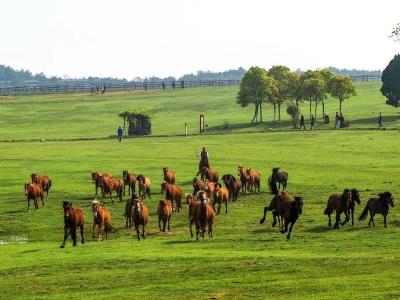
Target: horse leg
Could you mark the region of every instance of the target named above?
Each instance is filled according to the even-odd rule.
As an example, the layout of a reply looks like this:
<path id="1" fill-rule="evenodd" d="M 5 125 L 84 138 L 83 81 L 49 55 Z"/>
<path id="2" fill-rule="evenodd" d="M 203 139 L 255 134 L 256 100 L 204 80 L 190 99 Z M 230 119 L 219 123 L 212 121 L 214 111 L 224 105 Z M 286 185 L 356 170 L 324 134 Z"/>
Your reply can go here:
<path id="1" fill-rule="evenodd" d="M 228 200 L 226 200 L 225 203 L 225 213 L 228 213 Z"/>
<path id="2" fill-rule="evenodd" d="M 64 228 L 64 239 L 61 245 L 60 244 L 60 248 L 64 248 L 65 247 L 65 243 L 67 239 L 71 233 L 65 225 Z"/>
<path id="3" fill-rule="evenodd" d="M 286 219 L 281 223 L 284 223 L 284 227 L 283 225 L 282 228 L 280 231 L 282 234 L 288 231 L 288 223 L 289 223 Z"/>
<path id="4" fill-rule="evenodd" d="M 98 224 L 98 240 L 100 243 L 101 239 L 101 229 L 103 225 L 101 222 Z"/>
<path id="5" fill-rule="evenodd" d="M 139 242 L 140 240 L 139 225 L 137 224 L 135 224 L 136 234 L 137 232 L 137 238 Z"/>
<path id="6" fill-rule="evenodd" d="M 158 222 L 159 230 L 162 231 L 161 228 L 161 217 L 159 215 L 158 219 Z"/>
<path id="7" fill-rule="evenodd" d="M 345 216 L 345 220 L 341 223 L 341 226 L 345 225 L 349 220 L 350 219 L 350 215 L 348 211 L 344 211 Z"/>
<path id="8" fill-rule="evenodd" d="M 293 222 L 291 222 L 289 229 L 289 231 L 287 237 L 288 241 L 290 239 L 290 235 L 295 222 L 294 220 Z"/>
<path id="9" fill-rule="evenodd" d="M 217 215 L 221 214 L 220 213 L 221 208 L 222 204 L 220 200 L 218 203 L 218 210 Z"/>
<path id="10" fill-rule="evenodd" d="M 92 238 L 95 238 L 94 231 L 96 226 L 95 222 L 92 226 Z"/>
<path id="11" fill-rule="evenodd" d="M 77 246 L 76 240 L 77 236 L 76 231 L 76 226 L 74 226 L 71 230 L 71 235 L 73 242 L 73 246 Z"/>
<path id="12" fill-rule="evenodd" d="M 208 227 L 209 238 L 213 238 L 213 231 L 212 224 L 213 223 L 209 222 Z"/>
<path id="13" fill-rule="evenodd" d="M 351 211 L 351 217 L 352 227 L 354 227 L 354 208 L 352 208 Z"/>
<path id="14" fill-rule="evenodd" d="M 336 219 L 334 227 L 335 229 L 339 229 L 340 219 L 340 213 L 338 212 L 336 212 Z"/>
<path id="15" fill-rule="evenodd" d="M 104 229 L 106 237 L 106 240 L 108 240 L 108 232 L 109 226 L 108 222 L 105 222 L 104 225 Z"/>
<path id="16" fill-rule="evenodd" d="M 28 204 L 27 211 L 31 210 L 30 209 L 30 199 L 28 198 L 27 200 Z"/>
<path id="17" fill-rule="evenodd" d="M 272 228 L 273 227 L 275 227 L 277 222 L 277 212 L 275 211 L 272 212 L 273 218 Z"/>
<path id="18" fill-rule="evenodd" d="M 147 191 L 149 198 L 150 200 L 151 198 L 151 191 L 149 187 L 147 190 Z"/>
<path id="19" fill-rule="evenodd" d="M 384 228 L 387 228 L 387 214 L 383 214 L 384 222 Z"/>
<path id="20" fill-rule="evenodd" d="M 84 238 L 83 233 L 84 229 L 84 225 L 83 223 L 80 227 L 81 241 L 82 244 L 84 244 Z"/>
<path id="21" fill-rule="evenodd" d="M 331 225 L 331 214 L 328 214 L 328 226 L 330 229 Z"/>
<path id="22" fill-rule="evenodd" d="M 34 200 L 35 212 L 38 208 L 39 210 L 38 201 L 38 200 L 35 196 Z"/>
<path id="23" fill-rule="evenodd" d="M 370 220 L 368 224 L 370 227 L 371 222 L 375 228 L 374 220 L 373 220 L 375 213 L 374 214 L 371 210 L 370 213 Z"/>
<path id="24" fill-rule="evenodd" d="M 168 216 L 167 220 L 168 226 L 167 228 L 169 232 L 170 230 L 170 220 L 171 216 Z"/>
<path id="25" fill-rule="evenodd" d="M 261 223 L 259 224 L 263 224 L 264 223 L 266 218 L 266 214 L 268 210 L 268 207 L 264 207 L 263 217 L 261 218 L 259 222 Z"/>

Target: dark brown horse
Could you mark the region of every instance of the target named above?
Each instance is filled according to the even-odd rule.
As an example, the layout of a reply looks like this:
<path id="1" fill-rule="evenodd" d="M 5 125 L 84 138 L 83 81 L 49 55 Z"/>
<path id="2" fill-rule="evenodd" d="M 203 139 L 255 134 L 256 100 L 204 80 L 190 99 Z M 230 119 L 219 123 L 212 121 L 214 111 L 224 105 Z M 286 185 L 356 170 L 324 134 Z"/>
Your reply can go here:
<path id="1" fill-rule="evenodd" d="M 113 204 L 115 202 L 114 201 L 112 197 L 112 192 L 115 191 L 119 200 L 122 201 L 123 187 L 123 181 L 121 180 L 110 177 L 103 174 L 104 175 L 100 175 L 100 186 L 102 190 L 103 198 L 108 194 Z"/>
<path id="2" fill-rule="evenodd" d="M 292 202 L 292 200 L 288 193 L 285 191 L 283 191 L 277 195 L 273 196 L 269 205 L 269 206 L 264 207 L 263 213 L 263 217 L 260 220 L 260 224 L 264 223 L 266 218 L 266 214 L 269 210 L 273 212 L 278 209 L 278 203 L 281 203 L 281 205 L 285 205 L 291 202 Z M 275 216 L 274 215 L 274 220 L 272 224 L 273 227 L 277 226 L 276 225 L 277 219 L 279 223 L 279 227 L 281 228 L 281 218 L 279 214 Z"/>
<path id="3" fill-rule="evenodd" d="M 331 227 L 331 215 L 335 210 L 336 214 L 336 220 L 333 228 L 339 229 L 339 224 L 343 225 L 349 221 L 350 217 L 350 208 L 352 201 L 352 191 L 346 187 L 342 194 L 334 194 L 330 195 L 327 202 L 327 206 L 324 211 L 324 214 L 328 216 L 328 226 Z M 345 214 L 345 220 L 341 224 L 340 218 L 341 213 Z"/>
<path id="4" fill-rule="evenodd" d="M 137 236 L 138 241 L 140 241 L 140 237 L 139 228 L 141 224 L 142 226 L 142 238 L 145 239 L 145 227 L 148 221 L 148 210 L 146 206 L 138 199 L 134 199 L 133 201 L 132 212 L 132 217 L 134 225 L 136 230 Z"/>
<path id="5" fill-rule="evenodd" d="M 194 195 L 189 193 L 185 195 L 187 201 L 188 209 L 188 215 L 190 234 L 193 239 L 193 234 L 192 227 L 195 222 L 195 213 L 197 209 L 196 206 L 197 206 L 201 205 L 200 201 L 196 201 Z"/>
<path id="6" fill-rule="evenodd" d="M 278 167 L 272 169 L 272 173 L 271 177 L 275 182 L 278 186 L 277 185 L 278 191 L 281 187 L 282 184 L 282 189 L 285 190 L 287 186 L 288 178 L 288 173 L 286 172 L 280 171 L 280 167 Z"/>
<path id="7" fill-rule="evenodd" d="M 167 200 L 171 201 L 172 209 L 173 211 L 177 211 L 178 212 L 182 209 L 182 205 L 181 203 L 183 195 L 184 195 L 182 190 L 179 186 L 171 184 L 165 181 L 163 181 L 161 185 L 161 192 L 165 191 Z M 176 208 L 175 210 L 173 204 L 174 200 L 176 204 Z"/>
<path id="8" fill-rule="evenodd" d="M 123 189 L 123 194 L 125 197 L 125 187 L 128 186 L 128 195 L 130 195 L 135 192 L 136 188 L 136 183 L 137 177 L 135 174 L 131 173 L 126 170 L 124 170 L 122 175 L 123 177 L 124 186 Z"/>
<path id="9" fill-rule="evenodd" d="M 43 190 L 40 184 L 34 183 L 26 183 L 25 186 L 25 195 L 27 196 L 28 208 L 27 210 L 29 211 L 30 209 L 30 200 L 34 200 L 34 204 L 35 210 L 39 208 L 38 201 L 40 198 L 42 202 L 43 207 L 44 206 L 43 195 Z"/>
<path id="10" fill-rule="evenodd" d="M 240 180 L 235 178 L 234 176 L 230 174 L 227 174 L 222 176 L 222 179 L 226 187 L 229 191 L 229 199 L 233 201 L 236 201 L 238 197 L 241 187 L 241 182 Z"/>
<path id="11" fill-rule="evenodd" d="M 149 177 L 143 175 L 139 175 L 137 178 L 138 183 L 139 187 L 139 197 L 142 197 L 144 200 L 146 197 L 147 194 L 150 199 L 151 197 L 151 181 Z"/>
<path id="12" fill-rule="evenodd" d="M 205 179 L 212 182 L 218 183 L 219 177 L 219 173 L 216 171 L 214 171 L 207 167 L 202 167 L 201 172 L 201 179 Z"/>
<path id="13" fill-rule="evenodd" d="M 172 214 L 172 210 L 173 212 L 171 201 L 167 200 L 160 200 L 157 208 L 158 220 L 159 227 L 160 231 L 161 231 L 165 232 L 166 226 L 167 224 L 167 228 L 169 232 L 170 230 L 170 221 Z M 163 223 L 163 227 L 161 230 L 161 221 Z"/>
<path id="14" fill-rule="evenodd" d="M 394 203 L 392 195 L 390 192 L 386 191 L 386 192 L 381 193 L 380 192 L 379 197 L 374 197 L 370 198 L 367 204 L 359 218 L 360 221 L 366 219 L 369 211 L 370 215 L 370 219 L 368 224 L 370 227 L 371 223 L 372 223 L 375 228 L 375 224 L 373 219 L 375 215 L 375 214 L 379 214 L 383 215 L 384 221 L 384 226 L 386 229 L 387 225 L 387 216 L 389 212 L 389 206 L 394 207 Z"/>
<path id="15" fill-rule="evenodd" d="M 51 188 L 52 182 L 50 178 L 46 175 L 40 175 L 36 173 L 32 173 L 34 174 L 31 174 L 32 183 L 36 183 L 40 184 L 43 190 L 43 193 L 46 192 L 46 198 L 47 200 L 49 189 Z"/>
<path id="16" fill-rule="evenodd" d="M 166 167 L 164 167 L 163 170 L 164 181 L 165 181 L 171 184 L 175 184 L 176 178 L 176 172 L 172 170 L 170 170 Z"/>
<path id="17" fill-rule="evenodd" d="M 351 201 L 349 206 L 350 214 L 351 218 L 352 226 L 354 226 L 354 212 L 356 203 L 359 204 L 361 203 L 359 192 L 356 188 L 352 188 L 354 189 L 351 189 L 352 196 L 351 197 Z"/>
<path id="18" fill-rule="evenodd" d="M 126 228 L 130 228 L 129 229 L 133 226 L 132 215 L 132 211 L 134 200 L 137 199 L 142 200 L 140 199 L 139 199 L 135 193 L 133 193 L 130 199 L 126 201 L 125 210 L 124 216 L 126 221 Z"/>
<path id="19" fill-rule="evenodd" d="M 204 238 L 204 237 L 206 230 L 207 224 L 208 226 L 208 234 L 211 239 L 213 236 L 213 225 L 215 217 L 215 212 L 209 202 L 210 202 L 205 193 L 202 193 L 200 197 L 200 205 L 194 206 L 195 211 L 194 212 L 194 218 L 196 226 L 196 240 L 198 240 L 199 235 Z"/>
<path id="20" fill-rule="evenodd" d="M 93 200 L 91 204 L 93 215 L 92 237 L 92 238 L 96 238 L 95 237 L 94 233 L 96 225 L 98 228 L 98 238 L 97 236 L 98 241 L 101 241 L 101 231 L 104 225 L 104 230 L 106 237 L 107 240 L 108 238 L 108 234 L 111 230 L 112 225 L 111 223 L 110 212 L 106 209 L 102 207 L 101 206 L 99 201 L 95 200 Z"/>
<path id="21" fill-rule="evenodd" d="M 293 227 L 299 217 L 302 213 L 303 205 L 303 199 L 300 197 L 294 196 L 294 201 L 290 203 L 290 204 L 285 212 L 283 212 L 284 225 L 284 229 L 280 231 L 282 234 L 287 232 L 289 224 L 290 224 L 289 231 L 287 235 L 287 239 L 290 239 L 290 235 Z"/>
<path id="22" fill-rule="evenodd" d="M 64 239 L 60 247 L 63 248 L 65 247 L 65 243 L 70 234 L 73 241 L 73 246 L 77 245 L 76 241 L 77 237 L 76 231 L 78 227 L 80 228 L 81 238 L 81 243 L 84 244 L 84 238 L 83 234 L 84 224 L 84 214 L 82 209 L 72 207 L 72 202 L 65 201 L 63 202 L 64 218 Z"/>

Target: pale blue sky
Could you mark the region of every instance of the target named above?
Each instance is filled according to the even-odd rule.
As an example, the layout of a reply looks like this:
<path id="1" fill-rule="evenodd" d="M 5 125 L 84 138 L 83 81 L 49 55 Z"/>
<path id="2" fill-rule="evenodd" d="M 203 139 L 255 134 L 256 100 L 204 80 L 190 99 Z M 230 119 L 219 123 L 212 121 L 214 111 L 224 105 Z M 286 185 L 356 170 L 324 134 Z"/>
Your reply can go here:
<path id="1" fill-rule="evenodd" d="M 229 0 L 149 0 L 143 1 L 105 0 L 31 0 L 0 0 L 1 7 L 0 28 L 0 63 L 50 75 L 77 77 L 88 76 L 110 76 L 131 79 L 137 76 L 179 76 L 185 73 L 201 70 L 221 71 L 242 66 L 246 69 L 252 65 L 267 67 L 282 63 L 293 69 L 299 68 L 304 69 L 334 66 L 341 68 L 383 69 L 391 58 L 400 51 L 400 43 L 396 43 L 388 38 L 392 28 L 400 21 L 400 0 L 365 1 L 347 0 L 293 0 L 265 1 L 249 0 L 243 1 Z"/>

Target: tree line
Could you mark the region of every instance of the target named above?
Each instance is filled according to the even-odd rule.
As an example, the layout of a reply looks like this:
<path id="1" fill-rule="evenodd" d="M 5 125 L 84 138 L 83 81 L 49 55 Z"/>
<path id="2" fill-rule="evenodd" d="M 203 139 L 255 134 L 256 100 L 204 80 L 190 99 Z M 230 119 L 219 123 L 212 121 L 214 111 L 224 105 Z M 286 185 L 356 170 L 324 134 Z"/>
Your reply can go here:
<path id="1" fill-rule="evenodd" d="M 309 102 L 309 116 L 317 118 L 317 109 L 320 104 L 322 108 L 322 118 L 325 118 L 325 101 L 329 95 L 339 101 L 339 111 L 342 112 L 342 103 L 347 99 L 356 95 L 356 89 L 350 77 L 336 75 L 329 69 L 309 70 L 301 74 L 291 71 L 287 66 L 274 66 L 267 70 L 260 67 L 256 66 L 250 68 L 245 74 L 241 81 L 237 98 L 237 103 L 243 107 L 254 105 L 254 112 L 251 123 L 263 122 L 263 104 L 269 104 L 273 106 L 274 116 L 274 120 L 281 120 L 281 107 L 285 103 L 292 107 L 295 106 L 298 112 L 299 103 L 304 102 Z M 297 116 L 292 114 L 288 112 L 294 118 Z"/>

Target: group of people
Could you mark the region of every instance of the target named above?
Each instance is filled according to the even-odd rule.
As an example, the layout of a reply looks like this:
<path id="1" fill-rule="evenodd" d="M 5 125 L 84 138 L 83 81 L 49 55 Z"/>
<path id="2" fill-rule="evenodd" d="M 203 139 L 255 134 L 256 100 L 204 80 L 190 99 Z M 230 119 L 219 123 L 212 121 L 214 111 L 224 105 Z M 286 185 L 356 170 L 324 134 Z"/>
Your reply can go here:
<path id="1" fill-rule="evenodd" d="M 316 120 L 316 119 L 313 114 L 311 117 L 310 128 L 311 130 L 316 128 L 317 127 Z M 298 129 L 306 129 L 305 124 L 305 120 L 303 114 L 301 114 L 300 117 L 300 128 Z"/>
<path id="2" fill-rule="evenodd" d="M 91 88 L 91 92 L 92 96 L 93 94 L 97 95 L 99 92 L 99 87 L 97 86 L 92 85 Z M 101 94 L 104 94 L 106 89 L 106 88 L 105 84 L 102 84 L 101 87 Z"/>

